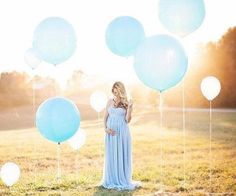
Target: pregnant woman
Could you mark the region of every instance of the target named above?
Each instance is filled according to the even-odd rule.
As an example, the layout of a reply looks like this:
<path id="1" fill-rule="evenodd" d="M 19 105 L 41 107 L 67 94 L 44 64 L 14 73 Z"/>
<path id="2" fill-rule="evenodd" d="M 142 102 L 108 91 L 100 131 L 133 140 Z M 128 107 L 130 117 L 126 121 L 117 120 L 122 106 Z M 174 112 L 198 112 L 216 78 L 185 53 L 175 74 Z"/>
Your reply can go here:
<path id="1" fill-rule="evenodd" d="M 103 175 L 102 184 L 103 187 L 108 189 L 127 190 L 134 190 L 135 188 L 140 186 L 140 182 L 136 182 L 132 181 L 132 175 L 131 142 L 131 138 L 129 129 L 128 124 L 131 119 L 131 114 L 133 105 L 131 101 L 128 102 L 125 88 L 122 82 L 115 82 L 112 88 L 112 92 L 114 97 L 108 101 L 105 113 L 104 119 L 104 123 L 106 135 L 105 140 L 105 158 Z"/>

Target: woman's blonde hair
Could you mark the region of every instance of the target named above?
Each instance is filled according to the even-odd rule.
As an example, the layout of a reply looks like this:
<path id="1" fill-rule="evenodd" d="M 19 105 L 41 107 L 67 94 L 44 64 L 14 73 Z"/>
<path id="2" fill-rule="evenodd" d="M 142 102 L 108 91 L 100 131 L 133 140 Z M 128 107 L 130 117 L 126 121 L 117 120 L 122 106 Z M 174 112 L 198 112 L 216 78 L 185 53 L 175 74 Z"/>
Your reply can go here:
<path id="1" fill-rule="evenodd" d="M 123 83 L 118 81 L 119 82 L 115 82 L 112 87 L 112 93 L 114 93 L 114 89 L 116 89 L 120 98 L 120 101 L 118 105 L 115 106 L 117 107 L 121 107 L 126 109 L 128 108 L 128 104 L 127 95 L 125 87 Z"/>

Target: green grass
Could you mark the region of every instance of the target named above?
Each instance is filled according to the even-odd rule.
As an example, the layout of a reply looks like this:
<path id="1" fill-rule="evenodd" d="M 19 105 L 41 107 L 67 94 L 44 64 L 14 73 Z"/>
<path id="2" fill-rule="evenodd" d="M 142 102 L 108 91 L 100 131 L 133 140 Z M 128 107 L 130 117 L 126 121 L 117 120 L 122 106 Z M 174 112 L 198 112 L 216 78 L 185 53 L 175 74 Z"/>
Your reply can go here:
<path id="1" fill-rule="evenodd" d="M 56 180 L 57 168 L 57 145 L 44 139 L 35 128 L 30 129 L 6 131 L 0 131 L 0 166 L 8 161 L 12 161 L 18 164 L 21 169 L 21 178 L 16 184 L 9 189 L 0 180 L 0 195 L 93 195 L 97 196 L 114 195 L 152 195 L 159 190 L 162 184 L 166 192 L 181 195 L 203 195 L 210 191 L 209 178 L 209 117 L 207 112 L 186 112 L 186 133 L 185 162 L 184 157 L 182 121 L 182 113 L 174 111 L 164 111 L 163 116 L 163 129 L 160 131 L 159 122 L 159 112 L 152 110 L 146 111 L 142 113 L 135 113 L 130 128 L 132 133 L 133 163 L 133 179 L 142 181 L 142 187 L 132 192 L 126 191 L 119 192 L 114 190 L 107 190 L 100 187 L 99 184 L 102 176 L 104 149 L 104 133 L 102 125 L 102 121 L 83 121 L 81 127 L 86 131 L 87 137 L 86 145 L 76 152 L 72 150 L 67 143 L 61 144 L 60 151 L 61 181 Z M 228 195 L 236 194 L 236 113 L 225 113 L 213 113 L 212 132 L 212 180 L 211 191 L 217 193 L 228 193 Z M 161 160 L 161 144 L 163 148 L 163 163 Z"/>

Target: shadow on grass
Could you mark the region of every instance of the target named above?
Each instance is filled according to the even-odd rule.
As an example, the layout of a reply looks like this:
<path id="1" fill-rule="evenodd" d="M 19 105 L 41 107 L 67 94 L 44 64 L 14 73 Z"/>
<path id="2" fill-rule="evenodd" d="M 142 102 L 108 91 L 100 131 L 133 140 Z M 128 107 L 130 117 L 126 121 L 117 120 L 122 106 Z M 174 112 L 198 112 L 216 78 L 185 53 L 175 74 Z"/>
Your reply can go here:
<path id="1" fill-rule="evenodd" d="M 97 186 L 96 188 L 95 186 L 95 191 L 93 195 L 94 196 L 132 196 L 135 192 L 135 191 L 139 189 L 137 189 L 133 191 L 118 191 L 114 189 L 106 189 L 101 186 Z"/>

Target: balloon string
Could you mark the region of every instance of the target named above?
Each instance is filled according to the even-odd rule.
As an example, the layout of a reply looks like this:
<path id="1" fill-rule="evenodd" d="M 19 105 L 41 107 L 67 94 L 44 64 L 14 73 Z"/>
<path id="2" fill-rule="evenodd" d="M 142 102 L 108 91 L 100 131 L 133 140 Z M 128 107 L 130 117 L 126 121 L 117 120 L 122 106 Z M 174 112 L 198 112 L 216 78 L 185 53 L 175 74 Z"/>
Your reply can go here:
<path id="1" fill-rule="evenodd" d="M 53 96 L 57 97 L 58 96 L 58 92 L 57 83 L 56 79 L 54 79 L 54 93 L 55 95 Z"/>
<path id="2" fill-rule="evenodd" d="M 56 77 L 57 79 L 58 69 L 55 69 L 55 70 L 56 78 L 54 75 L 54 93 L 56 98 L 58 95 L 58 88 L 57 87 L 58 83 Z M 57 68 L 55 63 L 53 63 L 54 67 L 55 68 Z"/>
<path id="3" fill-rule="evenodd" d="M 35 111 L 35 81 L 33 76 L 33 111 Z M 34 121 L 35 123 L 35 120 Z"/>
<path id="4" fill-rule="evenodd" d="M 61 176 L 60 169 L 60 142 L 58 142 L 57 149 L 57 180 L 60 180 Z"/>
<path id="5" fill-rule="evenodd" d="M 162 129 L 163 117 L 163 113 L 162 109 L 163 111 L 162 104 L 163 100 L 162 99 L 162 94 L 160 91 L 160 100 L 159 104 L 160 118 L 160 148 L 161 164 L 161 182 L 160 180 L 161 184 L 161 189 L 163 192 L 163 149 L 162 138 L 163 140 L 162 135 Z"/>
<path id="6" fill-rule="evenodd" d="M 211 143 L 212 137 L 212 104 L 210 100 L 210 120 L 209 118 L 210 122 L 209 128 L 210 136 L 210 154 L 209 159 L 210 157 L 210 168 L 209 172 L 210 182 L 210 192 L 212 188 L 211 184 L 212 186 L 212 141 Z"/>
<path id="7" fill-rule="evenodd" d="M 77 180 L 79 176 L 78 174 L 79 170 L 78 161 L 79 156 L 79 152 L 76 151 L 75 161 L 75 165 L 76 179 L 76 183 L 77 181 Z"/>
<path id="8" fill-rule="evenodd" d="M 32 96 L 33 101 L 32 99 L 33 105 L 33 111 L 34 121 L 33 119 L 34 123 L 34 126 L 36 126 L 35 113 L 35 77 L 33 74 L 33 85 L 32 83 L 33 87 L 32 91 L 33 97 Z M 37 160 L 36 158 L 34 162 L 33 160 L 33 167 L 34 179 L 35 184 L 36 182 L 36 168 Z M 36 137 L 34 137 L 33 140 L 33 146 L 34 144 L 33 148 L 33 152 L 35 155 L 36 151 Z"/>
<path id="9" fill-rule="evenodd" d="M 60 183 L 61 183 L 61 174 L 60 161 L 60 157 L 61 151 L 60 146 L 60 142 L 58 142 L 57 149 L 57 182 Z M 60 195 L 62 195 L 62 191 L 60 188 L 59 191 Z"/>
<path id="10" fill-rule="evenodd" d="M 183 154 L 184 170 L 184 182 L 183 186 L 185 190 L 186 187 L 186 118 L 185 111 L 186 113 L 185 106 L 185 81 L 183 78 L 182 93 L 182 97 L 183 113 Z"/>
<path id="11" fill-rule="evenodd" d="M 100 120 L 99 122 L 100 116 L 100 112 L 96 113 L 98 114 L 98 127 L 100 127 Z M 103 149 L 101 149 L 100 153 L 99 153 L 102 161 L 103 158 Z M 98 163 L 99 165 L 99 162 Z"/>

